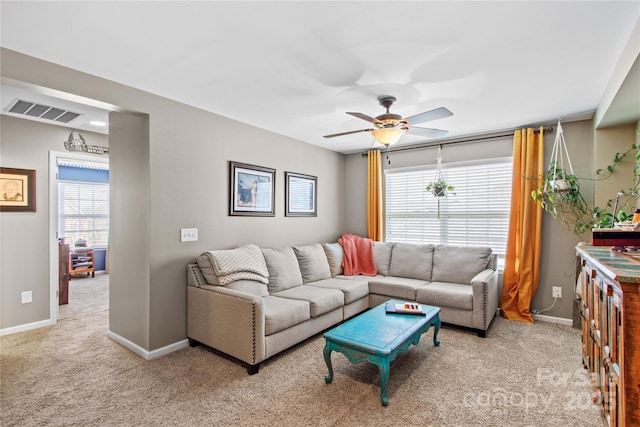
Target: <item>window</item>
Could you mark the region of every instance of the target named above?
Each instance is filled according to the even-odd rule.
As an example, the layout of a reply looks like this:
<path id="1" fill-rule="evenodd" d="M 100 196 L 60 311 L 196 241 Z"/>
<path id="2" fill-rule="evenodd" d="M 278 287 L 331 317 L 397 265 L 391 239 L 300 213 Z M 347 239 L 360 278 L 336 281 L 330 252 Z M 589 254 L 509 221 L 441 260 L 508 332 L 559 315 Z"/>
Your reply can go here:
<path id="1" fill-rule="evenodd" d="M 58 198 L 58 237 L 66 237 L 68 243 L 73 246 L 78 239 L 86 240 L 88 246 L 94 247 L 106 247 L 108 243 L 109 221 L 109 195 L 108 170 L 79 168 L 67 165 L 59 165 Z"/>
<path id="2" fill-rule="evenodd" d="M 454 186 L 456 195 L 438 198 L 425 190 L 425 186 L 435 177 L 436 171 L 435 166 L 406 169 L 385 170 L 386 224 L 386 241 L 391 242 L 446 244 L 456 246 L 489 246 L 500 259 L 504 258 L 508 233 L 511 189 L 512 157 L 460 163 L 451 163 L 442 165 L 442 173 L 447 182 Z M 438 219 L 438 202 L 440 214 Z"/>

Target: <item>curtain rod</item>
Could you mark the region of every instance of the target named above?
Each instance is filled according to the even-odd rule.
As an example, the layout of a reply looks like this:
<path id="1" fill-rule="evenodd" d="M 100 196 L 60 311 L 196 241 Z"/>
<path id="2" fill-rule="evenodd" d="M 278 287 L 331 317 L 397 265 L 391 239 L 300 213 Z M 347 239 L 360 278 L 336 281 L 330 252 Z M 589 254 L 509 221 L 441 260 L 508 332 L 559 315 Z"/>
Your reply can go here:
<path id="1" fill-rule="evenodd" d="M 435 142 L 429 142 L 416 145 L 392 149 L 380 149 L 381 153 L 391 153 L 423 149 L 427 149 L 439 146 L 470 143 L 489 140 L 511 136 L 512 136 L 516 130 L 505 131 L 489 134 L 479 135 L 475 137 L 464 137 Z M 551 125 L 543 129 L 543 133 L 551 133 L 554 129 Z M 360 156 L 366 157 L 368 152 L 363 152 Z M 534 133 L 539 133 L 539 130 L 535 130 Z"/>

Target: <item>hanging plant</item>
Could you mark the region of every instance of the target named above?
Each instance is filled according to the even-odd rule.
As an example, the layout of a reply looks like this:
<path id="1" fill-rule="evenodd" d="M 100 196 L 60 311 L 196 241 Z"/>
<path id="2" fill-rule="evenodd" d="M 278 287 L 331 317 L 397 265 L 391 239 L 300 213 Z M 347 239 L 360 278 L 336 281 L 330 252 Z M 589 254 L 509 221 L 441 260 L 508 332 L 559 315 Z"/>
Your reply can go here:
<path id="1" fill-rule="evenodd" d="M 574 173 L 568 153 L 562 127 L 559 120 L 550 162 L 541 185 L 531 192 L 531 199 L 539 204 L 541 208 L 557 219 L 568 229 L 578 236 L 587 231 L 591 230 L 595 224 L 595 221 L 592 210 L 582 195 L 580 189 L 579 179 Z"/>
<path id="2" fill-rule="evenodd" d="M 438 145 L 437 163 L 437 167 L 436 174 L 434 178 L 425 188 L 425 190 L 432 193 L 436 197 L 443 197 L 450 193 L 455 195 L 454 191 L 455 187 L 447 183 L 442 173 L 442 147 Z"/>
<path id="3" fill-rule="evenodd" d="M 433 196 L 437 197 L 437 218 L 440 219 L 440 201 L 442 197 L 446 197 L 449 193 L 455 195 L 454 191 L 455 187 L 449 184 L 445 179 L 442 173 L 442 152 L 441 154 L 442 147 L 438 145 L 437 165 L 437 169 L 436 174 L 434 178 L 425 188 L 426 191 L 430 192 Z"/>
<path id="4" fill-rule="evenodd" d="M 449 193 L 456 194 L 452 192 L 455 190 L 455 186 L 450 185 L 441 177 L 439 177 L 430 182 L 426 187 L 425 190 L 430 192 L 437 197 L 441 197 L 445 196 Z"/>
<path id="5" fill-rule="evenodd" d="M 595 226 L 595 221 L 592 210 L 582 195 L 578 177 L 572 173 L 569 173 L 562 168 L 559 168 L 552 162 L 549 169 L 546 174 L 542 184 L 532 191 L 531 195 L 531 199 L 539 204 L 542 209 L 549 213 L 575 234 L 580 235 L 585 232 L 590 230 Z"/>
<path id="6" fill-rule="evenodd" d="M 560 122 L 559 121 L 550 163 L 541 185 L 531 192 L 531 199 L 540 205 L 540 207 L 562 223 L 567 229 L 580 237 L 584 233 L 594 228 L 610 228 L 615 224 L 627 221 L 634 215 L 626 212 L 628 207 L 632 211 L 640 191 L 640 155 L 636 143 L 624 153 L 616 153 L 612 164 L 605 169 L 596 170 L 595 175 L 605 179 L 609 178 L 615 171 L 618 164 L 626 157 L 634 153 L 636 164 L 634 171 L 634 188 L 618 192 L 625 200 L 619 207 L 614 205 L 614 199 L 609 199 L 605 208 L 589 205 L 584 198 L 580 189 L 580 180 L 573 172 Z"/>

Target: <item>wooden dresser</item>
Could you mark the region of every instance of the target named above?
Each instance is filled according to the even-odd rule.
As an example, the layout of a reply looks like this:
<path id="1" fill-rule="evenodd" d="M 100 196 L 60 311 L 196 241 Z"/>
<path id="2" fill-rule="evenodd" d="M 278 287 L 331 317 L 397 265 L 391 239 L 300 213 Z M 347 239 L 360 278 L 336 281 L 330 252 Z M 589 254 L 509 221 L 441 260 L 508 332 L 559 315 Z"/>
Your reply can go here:
<path id="1" fill-rule="evenodd" d="M 576 290 L 581 296 L 582 357 L 584 366 L 588 369 L 595 389 L 594 403 L 600 407 L 604 424 L 610 426 L 640 426 L 640 254 L 612 252 L 608 246 L 597 247 L 582 244 L 576 247 L 581 267 Z"/>
<path id="2" fill-rule="evenodd" d="M 69 244 L 65 244 L 64 240 L 59 240 L 59 258 L 58 256 L 59 262 L 59 287 L 58 291 L 59 305 L 68 304 L 69 288 L 69 281 L 70 277 L 69 272 L 69 264 L 68 262 L 70 249 L 69 248 Z"/>

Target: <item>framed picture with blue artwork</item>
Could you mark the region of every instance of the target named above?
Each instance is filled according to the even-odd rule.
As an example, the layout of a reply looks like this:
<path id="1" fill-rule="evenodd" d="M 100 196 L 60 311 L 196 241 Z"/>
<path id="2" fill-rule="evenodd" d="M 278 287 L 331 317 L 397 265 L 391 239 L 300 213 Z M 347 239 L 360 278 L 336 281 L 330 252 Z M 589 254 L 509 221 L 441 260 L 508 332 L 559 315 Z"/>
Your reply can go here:
<path id="1" fill-rule="evenodd" d="M 230 161 L 230 208 L 229 215 L 234 216 L 275 216 L 275 169 L 265 167 Z"/>

